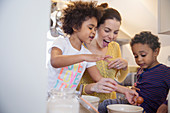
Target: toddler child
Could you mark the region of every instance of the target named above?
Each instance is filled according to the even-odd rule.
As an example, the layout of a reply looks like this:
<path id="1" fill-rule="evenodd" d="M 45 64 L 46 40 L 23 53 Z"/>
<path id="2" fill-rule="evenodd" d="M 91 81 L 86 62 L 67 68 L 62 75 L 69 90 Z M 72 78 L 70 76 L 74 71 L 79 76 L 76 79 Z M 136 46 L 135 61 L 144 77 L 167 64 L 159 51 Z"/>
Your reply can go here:
<path id="1" fill-rule="evenodd" d="M 136 62 L 140 67 L 139 71 L 137 74 L 137 81 L 135 84 L 135 88 L 140 90 L 137 90 L 138 94 L 139 92 L 139 96 L 143 97 L 144 101 L 140 106 L 143 107 L 145 112 L 148 113 L 156 113 L 157 110 L 159 106 L 165 102 L 170 88 L 170 67 L 167 66 L 158 62 L 157 57 L 159 53 L 160 47 L 160 42 L 158 42 L 159 38 L 151 33 L 152 32 L 141 32 L 140 34 L 136 34 L 134 38 L 132 39 L 130 43 L 133 54 Z M 99 111 L 102 113 L 107 113 L 107 109 L 106 106 L 110 104 L 127 104 L 128 102 L 127 100 L 113 99 L 106 99 L 108 100 L 104 100 L 99 106 Z"/>

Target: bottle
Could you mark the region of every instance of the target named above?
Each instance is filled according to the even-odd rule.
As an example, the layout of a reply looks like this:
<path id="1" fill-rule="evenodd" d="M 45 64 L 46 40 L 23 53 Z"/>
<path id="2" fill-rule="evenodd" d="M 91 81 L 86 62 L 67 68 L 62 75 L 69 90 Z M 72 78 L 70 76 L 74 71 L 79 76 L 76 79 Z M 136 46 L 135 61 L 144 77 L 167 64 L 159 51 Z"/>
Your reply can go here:
<path id="1" fill-rule="evenodd" d="M 75 93 L 74 89 L 69 88 L 65 88 L 63 89 L 58 90 L 56 89 L 52 89 L 50 92 L 50 97 L 48 98 L 47 105 L 47 113 L 79 113 L 79 103 L 77 97 L 78 99 L 78 95 Z"/>

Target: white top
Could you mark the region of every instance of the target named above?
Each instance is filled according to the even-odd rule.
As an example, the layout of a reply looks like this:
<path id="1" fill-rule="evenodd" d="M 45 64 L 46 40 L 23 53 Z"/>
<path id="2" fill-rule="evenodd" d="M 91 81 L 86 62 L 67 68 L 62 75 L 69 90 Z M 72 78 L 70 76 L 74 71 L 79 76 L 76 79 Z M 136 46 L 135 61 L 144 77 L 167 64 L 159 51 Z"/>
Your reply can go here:
<path id="1" fill-rule="evenodd" d="M 52 89 L 50 88 L 55 88 L 59 89 L 64 88 L 72 88 L 76 89 L 83 74 L 86 68 L 88 68 L 92 66 L 96 65 L 96 62 L 87 62 L 85 61 L 75 64 L 61 68 L 56 68 L 52 67 L 50 60 L 48 63 L 48 90 Z M 65 55 L 69 55 L 86 54 L 92 54 L 91 52 L 82 45 L 81 48 L 81 49 L 79 52 L 77 49 L 73 48 L 69 40 L 69 38 L 60 36 L 61 37 L 57 37 L 57 38 L 54 42 L 51 48 L 49 49 L 49 53 L 51 53 L 51 51 L 52 47 L 55 47 L 60 48 L 64 56 Z"/>

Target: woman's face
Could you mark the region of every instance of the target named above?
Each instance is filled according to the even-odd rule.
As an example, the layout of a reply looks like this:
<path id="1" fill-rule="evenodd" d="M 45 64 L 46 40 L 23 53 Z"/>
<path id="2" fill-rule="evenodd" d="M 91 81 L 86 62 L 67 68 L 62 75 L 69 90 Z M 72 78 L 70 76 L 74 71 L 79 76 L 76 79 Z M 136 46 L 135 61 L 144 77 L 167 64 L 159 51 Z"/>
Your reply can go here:
<path id="1" fill-rule="evenodd" d="M 116 38 L 117 38 L 120 26 L 120 21 L 119 21 L 114 18 L 115 19 L 109 19 L 105 20 L 105 22 L 99 26 L 98 30 L 96 31 L 98 31 L 98 35 L 97 39 L 98 45 L 102 48 L 107 47 L 110 42 L 116 40 Z"/>

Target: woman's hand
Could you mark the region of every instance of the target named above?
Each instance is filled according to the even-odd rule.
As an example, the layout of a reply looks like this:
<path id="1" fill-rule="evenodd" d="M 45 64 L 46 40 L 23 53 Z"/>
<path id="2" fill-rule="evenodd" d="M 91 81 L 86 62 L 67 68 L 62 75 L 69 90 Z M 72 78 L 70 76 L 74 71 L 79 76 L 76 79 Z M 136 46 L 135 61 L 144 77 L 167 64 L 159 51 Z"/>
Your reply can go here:
<path id="1" fill-rule="evenodd" d="M 111 69 L 111 68 L 120 69 L 126 70 L 128 66 L 128 63 L 125 59 L 121 58 L 117 58 L 117 59 L 109 61 L 108 59 L 104 60 L 108 62 L 108 68 Z"/>
<path id="2" fill-rule="evenodd" d="M 111 93 L 111 92 L 116 90 L 117 87 L 115 86 L 117 85 L 116 81 L 112 80 L 114 79 L 108 78 L 102 78 L 99 82 L 95 83 L 95 86 L 94 84 L 92 88 L 91 86 L 91 90 L 92 92 L 101 93 Z"/>
<path id="3" fill-rule="evenodd" d="M 89 94 L 94 92 L 99 93 L 110 93 L 118 89 L 117 88 L 116 85 L 117 87 L 117 82 L 110 78 L 102 78 L 101 80 L 95 83 L 93 83 L 86 85 L 85 90 L 86 93 Z"/>

